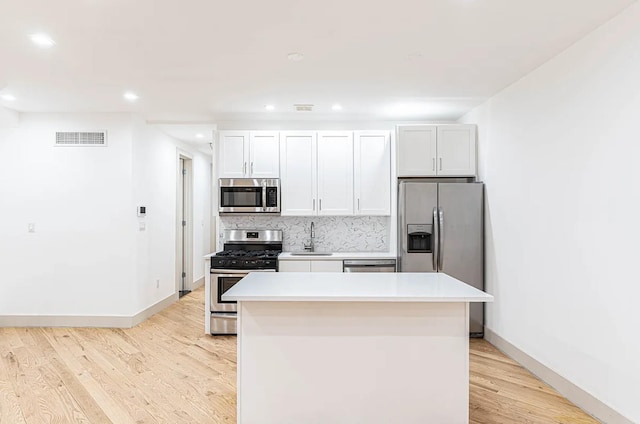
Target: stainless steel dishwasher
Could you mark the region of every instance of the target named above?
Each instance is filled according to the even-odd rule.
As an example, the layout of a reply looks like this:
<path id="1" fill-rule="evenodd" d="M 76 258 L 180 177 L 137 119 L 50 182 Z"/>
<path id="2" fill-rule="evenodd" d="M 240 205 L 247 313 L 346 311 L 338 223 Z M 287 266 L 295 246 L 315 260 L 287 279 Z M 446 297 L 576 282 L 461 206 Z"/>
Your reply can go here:
<path id="1" fill-rule="evenodd" d="M 370 259 L 364 259 L 360 260 L 343 260 L 343 272 L 396 272 L 396 259 L 390 259 L 378 260 Z"/>

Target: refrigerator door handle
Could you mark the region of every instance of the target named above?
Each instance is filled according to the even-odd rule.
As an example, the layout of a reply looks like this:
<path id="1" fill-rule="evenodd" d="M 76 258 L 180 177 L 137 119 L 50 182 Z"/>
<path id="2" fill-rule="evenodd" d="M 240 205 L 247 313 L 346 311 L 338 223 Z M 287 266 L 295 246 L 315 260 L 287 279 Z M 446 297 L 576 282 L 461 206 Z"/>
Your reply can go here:
<path id="1" fill-rule="evenodd" d="M 399 229 L 401 240 L 402 256 L 407 253 L 407 238 L 405 216 L 405 185 L 401 182 L 399 186 L 399 199 L 398 203 L 399 207 L 400 225 L 400 229 Z"/>
<path id="2" fill-rule="evenodd" d="M 433 231 L 433 240 L 432 259 L 432 263 L 434 272 L 438 272 L 438 264 L 439 242 L 438 216 L 438 212 L 436 207 L 434 207 L 432 212 L 433 216 L 433 221 L 432 219 L 433 227 L 432 225 Z"/>
<path id="3" fill-rule="evenodd" d="M 443 271 L 444 259 L 444 213 L 442 207 L 439 207 L 438 215 L 439 221 L 438 225 L 439 229 L 438 233 L 439 239 L 439 246 L 438 253 L 439 263 L 438 265 L 439 271 Z"/>

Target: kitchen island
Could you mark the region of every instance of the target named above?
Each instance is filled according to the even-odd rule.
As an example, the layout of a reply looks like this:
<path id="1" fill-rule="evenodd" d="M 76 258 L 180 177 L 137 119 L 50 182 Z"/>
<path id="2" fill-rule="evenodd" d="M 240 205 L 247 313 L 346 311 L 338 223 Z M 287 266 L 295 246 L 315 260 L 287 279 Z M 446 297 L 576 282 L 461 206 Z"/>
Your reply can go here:
<path id="1" fill-rule="evenodd" d="M 468 423 L 468 350 L 469 302 L 490 302 L 493 297 L 445 274 L 434 273 L 251 273 L 223 295 L 223 300 L 238 300 L 238 424 L 387 423 Z"/>

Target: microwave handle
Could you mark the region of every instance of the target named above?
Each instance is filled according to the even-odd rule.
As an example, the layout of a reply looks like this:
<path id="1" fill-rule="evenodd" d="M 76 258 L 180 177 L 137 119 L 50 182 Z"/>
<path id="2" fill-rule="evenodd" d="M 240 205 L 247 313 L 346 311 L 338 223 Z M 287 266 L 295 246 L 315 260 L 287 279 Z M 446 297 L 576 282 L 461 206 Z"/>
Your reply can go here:
<path id="1" fill-rule="evenodd" d="M 262 188 L 262 204 L 263 210 L 266 210 L 267 206 L 267 188 L 268 187 L 264 186 Z"/>

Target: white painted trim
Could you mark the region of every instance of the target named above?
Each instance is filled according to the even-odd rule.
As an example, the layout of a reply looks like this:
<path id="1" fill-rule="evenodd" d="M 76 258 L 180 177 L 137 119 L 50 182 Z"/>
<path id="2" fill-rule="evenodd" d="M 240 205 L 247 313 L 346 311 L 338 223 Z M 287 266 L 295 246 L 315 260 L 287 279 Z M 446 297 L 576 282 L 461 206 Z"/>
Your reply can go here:
<path id="1" fill-rule="evenodd" d="M 116 328 L 132 328 L 132 317 L 126 316 L 75 316 L 53 315 L 8 315 L 4 316 L 0 316 L 0 327 L 93 327 Z"/>
<path id="2" fill-rule="evenodd" d="M 186 151 L 178 147 L 176 150 L 176 235 L 175 239 L 176 245 L 175 289 L 177 293 L 180 289 L 182 256 L 183 254 L 180 234 L 182 231 L 182 227 L 180 218 L 182 213 L 182 206 L 185 210 L 185 219 L 187 223 L 185 231 L 186 236 L 184 242 L 185 254 L 185 261 L 187 265 L 185 282 L 191 282 L 193 277 L 193 227 L 193 189 L 194 185 L 193 181 L 193 155 Z M 183 197 L 181 182 L 182 180 L 180 161 L 182 158 L 185 162 L 184 164 L 187 171 L 186 188 L 186 195 Z M 186 201 L 186 205 L 182 205 L 182 198 Z M 192 290 L 191 286 L 184 289 Z"/>
<path id="3" fill-rule="evenodd" d="M 172 304 L 178 300 L 178 293 L 175 293 L 141 311 L 133 316 L 80 316 L 48 315 L 10 315 L 0 316 L 0 328 L 7 327 L 87 327 L 110 328 L 130 328 L 137 325 L 153 315 L 159 312 Z"/>
<path id="4" fill-rule="evenodd" d="M 552 387 L 564 396 L 570 401 L 600 421 L 607 424 L 633 424 L 633 422 L 606 404 L 551 369 L 544 365 L 504 339 L 489 328 L 485 327 L 485 339 L 501 351 L 513 359 L 540 379 Z"/>
<path id="5" fill-rule="evenodd" d="M 179 300 L 179 295 L 177 292 L 170 295 L 164 299 L 150 306 L 134 315 L 131 319 L 131 328 L 141 323 L 155 314 L 161 311 L 172 304 Z"/>
<path id="6" fill-rule="evenodd" d="M 204 285 L 205 279 L 205 277 L 204 276 L 199 279 L 191 283 L 191 290 L 194 290 Z"/>

